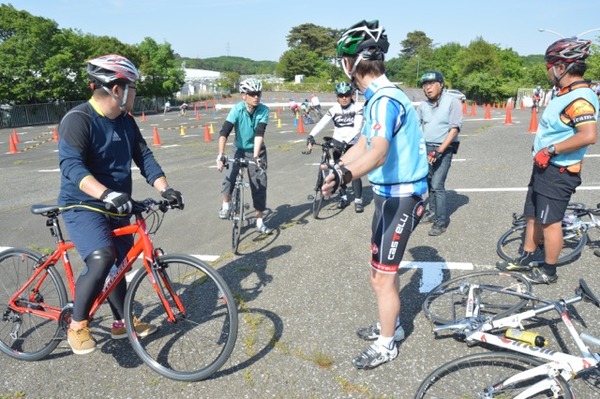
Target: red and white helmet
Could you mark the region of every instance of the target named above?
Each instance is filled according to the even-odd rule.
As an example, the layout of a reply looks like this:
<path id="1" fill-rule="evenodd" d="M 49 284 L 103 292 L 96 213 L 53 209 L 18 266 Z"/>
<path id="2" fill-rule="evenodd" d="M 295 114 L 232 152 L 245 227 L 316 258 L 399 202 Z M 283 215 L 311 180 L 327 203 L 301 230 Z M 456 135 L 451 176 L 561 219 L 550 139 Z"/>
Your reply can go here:
<path id="1" fill-rule="evenodd" d="M 109 85 L 114 82 L 133 83 L 139 78 L 139 72 L 130 60 L 122 56 L 113 54 L 107 55 L 92 59 L 88 61 L 87 69 L 87 73 L 90 79 L 94 83 L 98 83 L 102 85 Z"/>

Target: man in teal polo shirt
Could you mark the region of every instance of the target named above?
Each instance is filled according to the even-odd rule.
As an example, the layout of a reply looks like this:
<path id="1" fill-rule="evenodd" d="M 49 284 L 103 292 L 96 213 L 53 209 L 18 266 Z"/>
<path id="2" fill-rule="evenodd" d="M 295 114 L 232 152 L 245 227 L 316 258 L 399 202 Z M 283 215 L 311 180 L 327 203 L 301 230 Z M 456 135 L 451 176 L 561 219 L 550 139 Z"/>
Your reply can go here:
<path id="1" fill-rule="evenodd" d="M 261 166 L 262 172 L 256 167 L 249 166 L 248 171 L 253 202 L 256 214 L 256 225 L 257 231 L 263 234 L 272 234 L 272 230 L 265 225 L 263 219 L 266 203 L 267 177 L 266 173 L 267 163 L 267 154 L 264 142 L 264 136 L 269 118 L 269 108 L 260 102 L 262 93 L 262 83 L 258 80 L 251 78 L 241 81 L 240 90 L 242 101 L 236 104 L 229 113 L 223 125 L 219 134 L 217 165 L 219 172 L 223 169 L 224 165 L 223 161 L 226 142 L 231 132 L 235 127 L 235 137 L 233 158 L 252 158 Z M 233 183 L 238 172 L 238 166 L 232 165 L 222 184 L 223 203 L 219 212 L 219 218 L 226 219 L 229 210 Z"/>

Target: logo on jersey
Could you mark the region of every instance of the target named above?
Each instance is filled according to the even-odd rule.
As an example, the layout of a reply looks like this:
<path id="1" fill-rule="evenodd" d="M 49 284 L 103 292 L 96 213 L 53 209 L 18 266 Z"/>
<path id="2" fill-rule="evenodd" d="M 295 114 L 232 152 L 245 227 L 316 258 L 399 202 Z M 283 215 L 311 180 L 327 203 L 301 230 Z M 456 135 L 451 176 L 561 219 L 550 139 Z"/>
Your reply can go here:
<path id="1" fill-rule="evenodd" d="M 381 124 L 377 123 L 376 123 L 372 125 L 372 130 L 378 131 L 381 130 Z"/>
<path id="2" fill-rule="evenodd" d="M 116 131 L 113 131 L 112 139 L 113 143 L 115 141 L 121 141 L 121 139 L 119 135 L 118 135 Z"/>

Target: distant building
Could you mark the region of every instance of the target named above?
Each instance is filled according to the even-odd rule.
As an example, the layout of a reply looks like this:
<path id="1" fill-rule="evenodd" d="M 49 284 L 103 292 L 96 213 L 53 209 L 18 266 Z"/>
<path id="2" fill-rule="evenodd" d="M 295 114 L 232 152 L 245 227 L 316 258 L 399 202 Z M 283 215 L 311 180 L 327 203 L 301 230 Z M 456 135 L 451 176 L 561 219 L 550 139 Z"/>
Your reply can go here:
<path id="1" fill-rule="evenodd" d="M 221 77 L 221 72 L 200 69 L 184 68 L 185 76 L 185 82 L 179 93 L 177 93 L 177 97 L 194 95 L 195 94 L 210 92 L 218 92 L 217 80 Z"/>

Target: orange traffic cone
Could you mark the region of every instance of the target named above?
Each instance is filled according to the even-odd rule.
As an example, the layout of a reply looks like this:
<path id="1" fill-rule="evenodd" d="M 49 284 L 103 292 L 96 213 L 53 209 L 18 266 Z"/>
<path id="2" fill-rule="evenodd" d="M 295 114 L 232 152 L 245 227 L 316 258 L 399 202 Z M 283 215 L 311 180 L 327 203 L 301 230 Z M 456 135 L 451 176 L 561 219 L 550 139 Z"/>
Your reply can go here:
<path id="1" fill-rule="evenodd" d="M 153 145 L 158 146 L 159 146 L 162 144 L 159 136 L 157 127 L 154 127 L 153 130 Z"/>
<path id="2" fill-rule="evenodd" d="M 474 103 L 472 103 L 471 107 L 471 111 L 470 116 L 476 116 L 476 104 Z"/>
<path id="3" fill-rule="evenodd" d="M 300 134 L 305 134 L 303 118 L 301 115 L 298 119 L 298 124 L 297 133 Z"/>
<path id="4" fill-rule="evenodd" d="M 208 142 L 212 141 L 212 139 L 210 135 L 210 131 L 209 126 L 207 123 L 205 126 L 204 138 L 204 142 Z"/>
<path id="5" fill-rule="evenodd" d="M 532 108 L 532 114 L 531 118 L 528 132 L 531 133 L 536 133 L 538 128 L 537 112 L 535 108 Z"/>
<path id="6" fill-rule="evenodd" d="M 485 112 L 484 119 L 492 119 L 491 114 L 491 106 L 490 104 L 486 104 L 485 107 Z"/>
<path id="7" fill-rule="evenodd" d="M 20 142 L 20 140 L 17 133 L 16 129 L 13 129 L 13 140 L 15 144 L 21 143 Z"/>
<path id="8" fill-rule="evenodd" d="M 15 154 L 19 152 L 14 141 L 14 139 L 12 135 L 10 135 L 9 140 L 9 144 L 10 152 L 11 154 Z"/>
<path id="9" fill-rule="evenodd" d="M 462 112 L 465 117 L 467 114 L 467 106 L 466 102 L 463 102 L 462 105 Z"/>
<path id="10" fill-rule="evenodd" d="M 58 134 L 56 126 L 54 129 L 53 127 L 53 140 L 54 142 L 58 142 Z"/>
<path id="11" fill-rule="evenodd" d="M 195 113 L 195 120 L 200 120 L 201 118 L 200 114 L 197 110 Z"/>
<path id="12" fill-rule="evenodd" d="M 506 113 L 504 125 L 512 125 L 512 121 L 511 108 L 512 108 L 510 105 L 506 107 Z"/>

